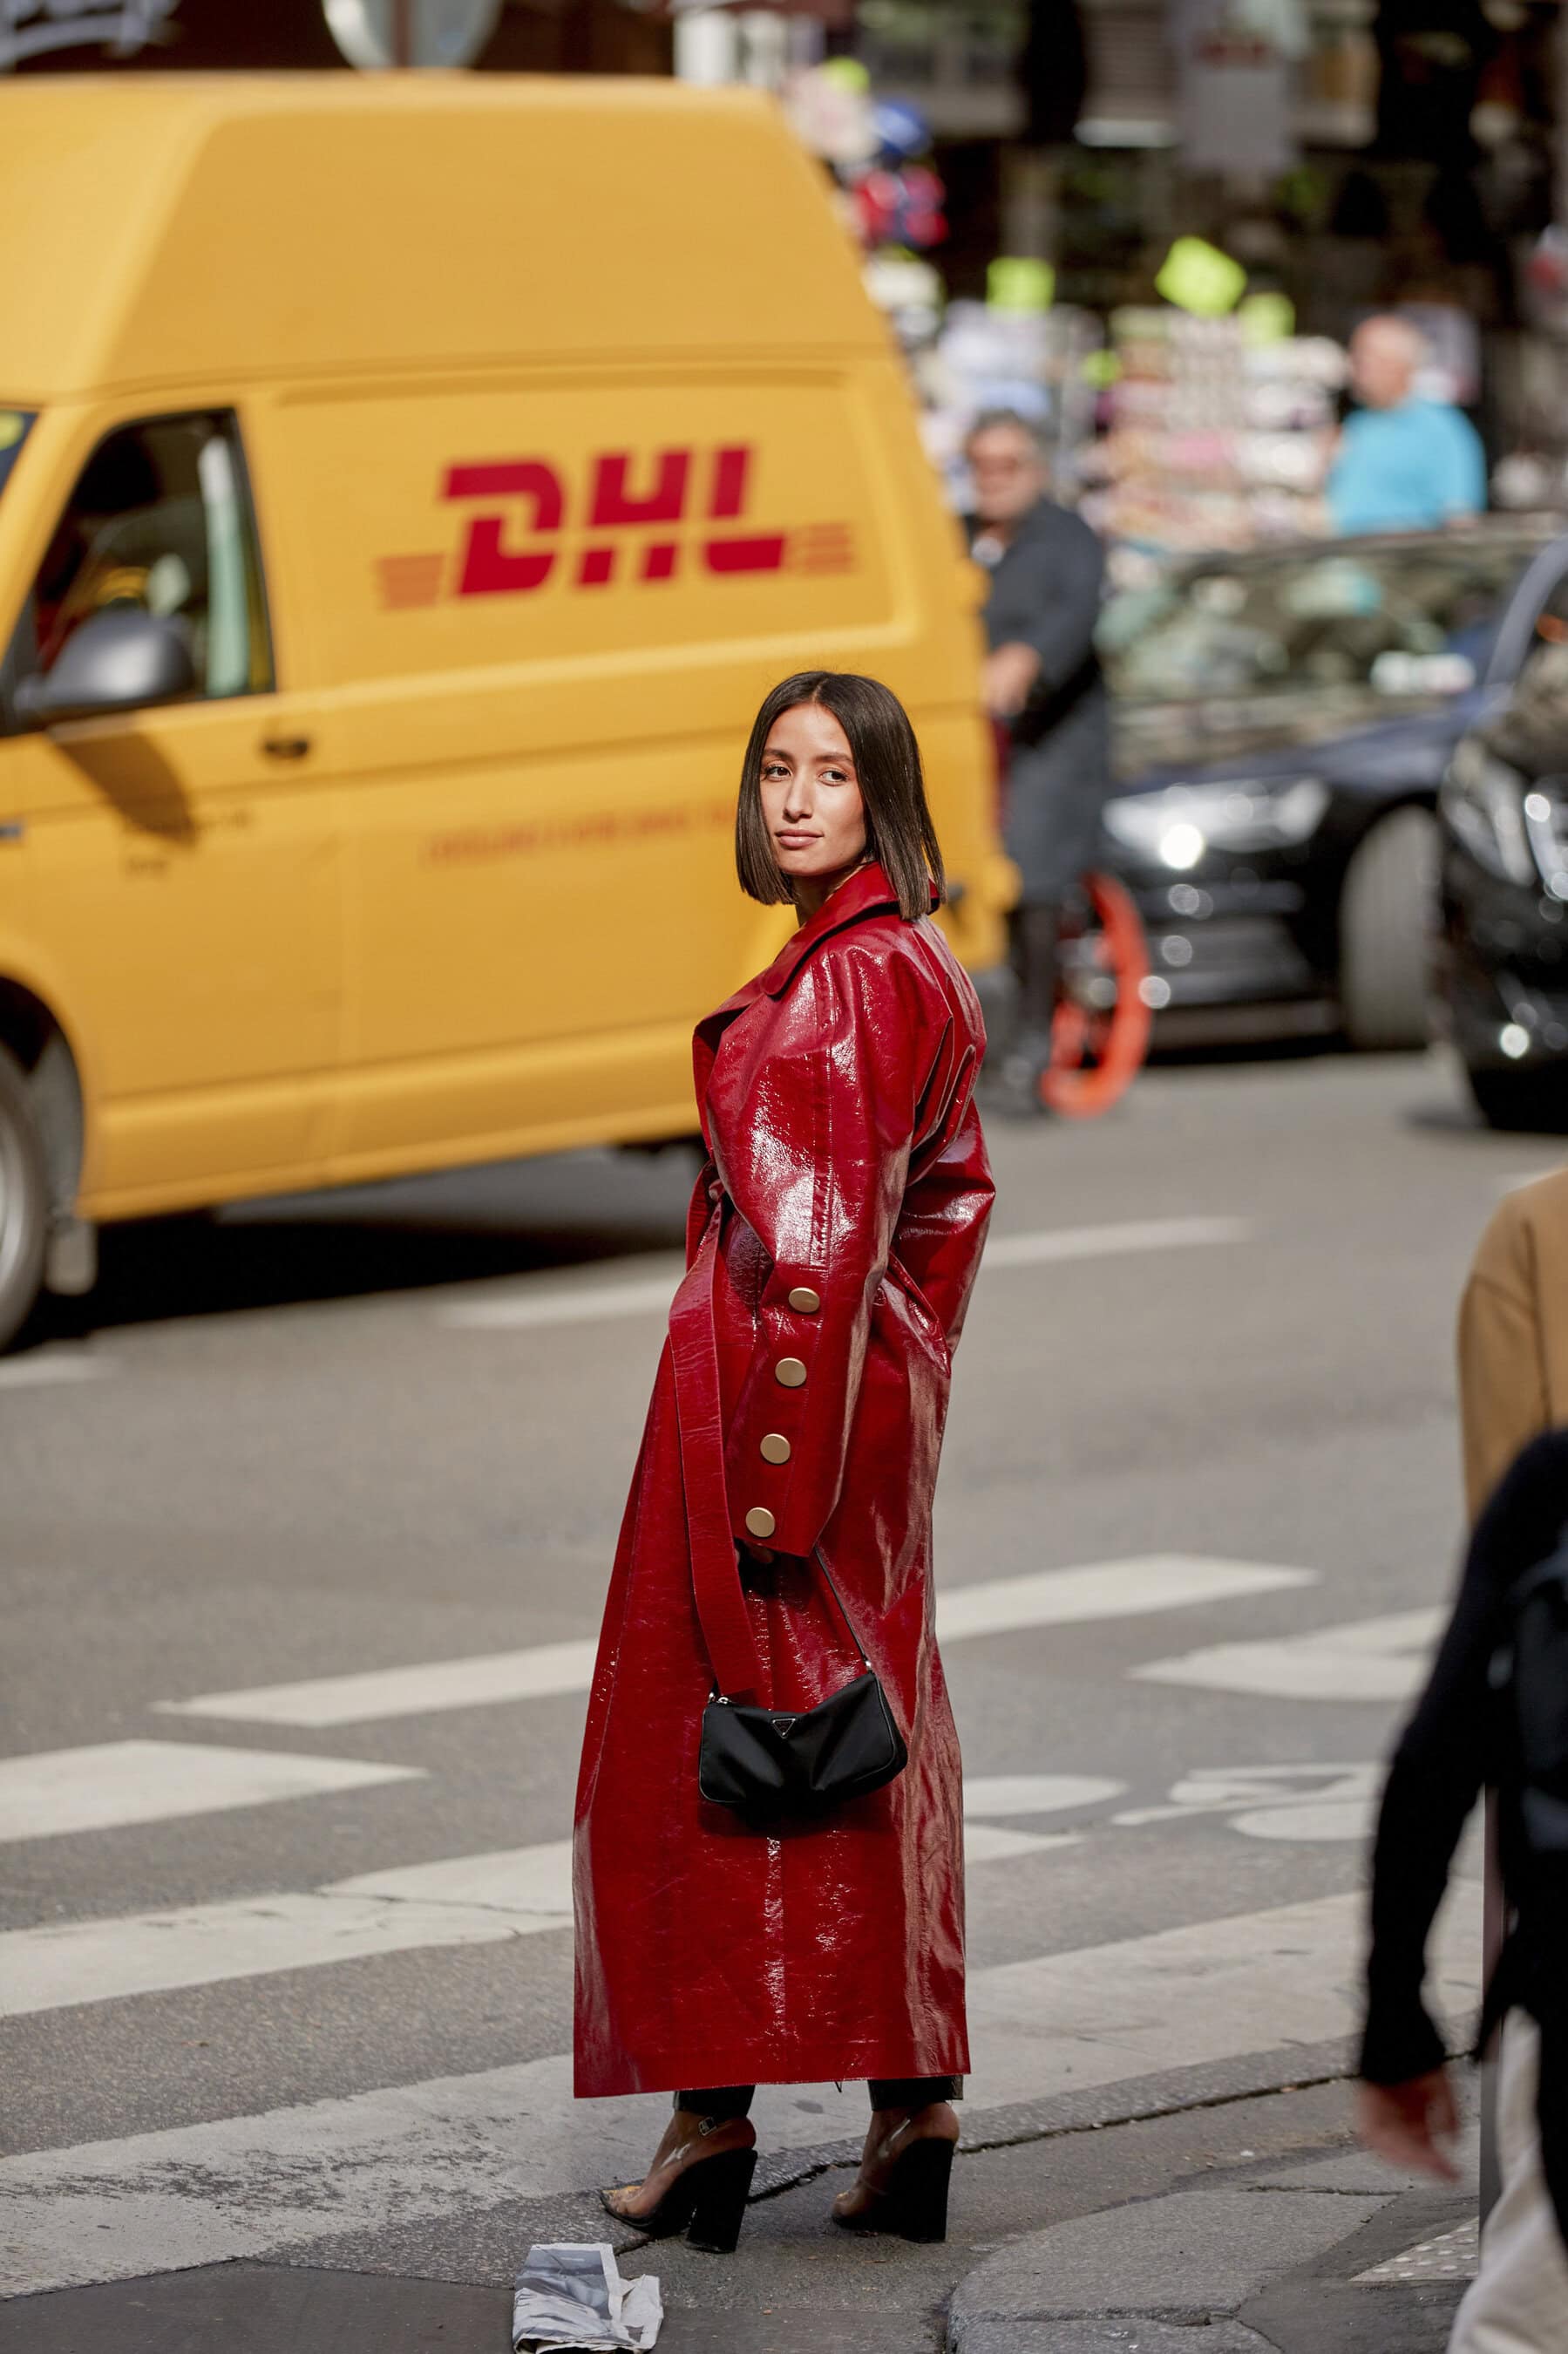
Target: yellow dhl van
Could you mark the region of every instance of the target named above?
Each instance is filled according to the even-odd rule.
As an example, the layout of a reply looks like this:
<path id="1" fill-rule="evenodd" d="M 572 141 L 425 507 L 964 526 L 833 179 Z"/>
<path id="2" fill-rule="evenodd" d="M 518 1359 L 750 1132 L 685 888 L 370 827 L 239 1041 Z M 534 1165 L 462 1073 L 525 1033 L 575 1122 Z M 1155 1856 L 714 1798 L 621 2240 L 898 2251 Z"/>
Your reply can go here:
<path id="1" fill-rule="evenodd" d="M 789 920 L 739 896 L 730 846 L 738 754 L 759 696 L 782 674 L 815 663 L 872 672 L 902 695 L 916 721 L 957 901 L 945 922 L 971 966 L 997 960 L 1011 873 L 993 841 L 972 576 L 922 451 L 901 367 L 812 165 L 764 101 L 654 82 L 393 79 L 28 80 L 0 90 L 0 1339 L 16 1330 L 40 1286 L 85 1287 L 97 1222 L 535 1151 L 688 1133 L 692 1023 L 773 954 Z"/>

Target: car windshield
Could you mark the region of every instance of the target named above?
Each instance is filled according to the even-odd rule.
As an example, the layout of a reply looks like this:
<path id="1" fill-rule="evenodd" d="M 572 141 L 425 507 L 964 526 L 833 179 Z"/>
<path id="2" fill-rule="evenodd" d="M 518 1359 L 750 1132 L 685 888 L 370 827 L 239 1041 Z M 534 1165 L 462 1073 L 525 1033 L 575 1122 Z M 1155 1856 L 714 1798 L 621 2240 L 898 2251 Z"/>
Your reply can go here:
<path id="1" fill-rule="evenodd" d="M 35 419 L 36 412 L 0 404 L 0 492 L 4 491 L 7 480 Z"/>
<path id="2" fill-rule="evenodd" d="M 1214 565 L 1113 598 L 1101 620 L 1100 642 L 1114 692 L 1130 701 L 1187 702 L 1316 689 L 1365 688 L 1388 698 L 1457 693 L 1472 684 L 1484 661 L 1499 609 L 1533 548 L 1520 542 L 1456 536 L 1411 546 L 1300 552 L 1266 563 Z"/>

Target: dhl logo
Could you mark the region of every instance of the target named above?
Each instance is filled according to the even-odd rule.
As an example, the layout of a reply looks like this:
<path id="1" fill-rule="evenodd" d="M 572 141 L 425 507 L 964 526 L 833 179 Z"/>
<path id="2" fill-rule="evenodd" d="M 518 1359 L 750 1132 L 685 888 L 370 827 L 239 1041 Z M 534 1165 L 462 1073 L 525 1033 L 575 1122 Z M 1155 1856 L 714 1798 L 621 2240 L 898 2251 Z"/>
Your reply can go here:
<path id="1" fill-rule="evenodd" d="M 383 557 L 377 563 L 383 603 L 392 608 L 433 604 L 442 599 L 535 593 L 550 584 L 590 590 L 619 579 L 652 584 L 677 578 L 683 561 L 724 578 L 782 571 L 842 572 L 853 567 L 853 535 L 848 523 L 826 523 L 773 531 L 730 527 L 744 524 L 754 451 L 749 445 L 727 444 L 706 451 L 662 450 L 640 467 L 630 451 L 604 452 L 590 460 L 577 535 L 569 548 L 563 538 L 571 522 L 567 485 L 557 464 L 539 457 L 451 463 L 442 478 L 442 499 L 471 509 L 455 557 L 449 553 Z"/>

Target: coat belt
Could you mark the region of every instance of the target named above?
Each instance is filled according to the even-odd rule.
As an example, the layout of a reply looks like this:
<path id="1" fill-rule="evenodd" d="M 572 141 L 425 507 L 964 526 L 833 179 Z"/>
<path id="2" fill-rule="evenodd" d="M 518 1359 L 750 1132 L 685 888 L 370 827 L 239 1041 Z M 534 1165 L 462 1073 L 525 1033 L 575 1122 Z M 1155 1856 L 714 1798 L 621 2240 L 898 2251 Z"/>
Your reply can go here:
<path id="1" fill-rule="evenodd" d="M 716 1688 L 726 1697 L 760 1690 L 761 1669 L 738 1573 L 737 1546 L 730 1525 L 714 1299 L 726 1203 L 722 1195 L 712 1209 L 695 1260 L 672 1308 L 669 1328 L 694 1603 Z"/>

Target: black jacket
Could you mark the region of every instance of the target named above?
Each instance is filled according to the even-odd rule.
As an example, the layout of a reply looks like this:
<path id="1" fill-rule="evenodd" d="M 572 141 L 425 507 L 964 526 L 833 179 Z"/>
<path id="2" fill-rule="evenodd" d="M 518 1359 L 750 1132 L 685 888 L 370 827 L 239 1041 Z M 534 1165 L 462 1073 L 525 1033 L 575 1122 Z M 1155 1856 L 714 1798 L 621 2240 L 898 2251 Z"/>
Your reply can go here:
<path id="1" fill-rule="evenodd" d="M 1557 1548 L 1568 1518 L 1568 1430 L 1532 1440 L 1506 1474 L 1477 1523 L 1453 1613 L 1425 1691 L 1397 1744 L 1383 1800 L 1374 1848 L 1367 2012 L 1360 2073 L 1373 2084 L 1398 2084 L 1436 2067 L 1445 2057 L 1444 2043 L 1421 1999 L 1426 1945 L 1465 1822 L 1486 1784 L 1498 1787 L 1502 1875 L 1511 1917 L 1510 1935 L 1485 2003 L 1488 2021 L 1516 2004 L 1535 2018 L 1542 2030 L 1541 2115 L 1543 2159 L 1556 2210 L 1568 2232 L 1568 1907 L 1561 1882 L 1534 1865 L 1521 1829 L 1506 1725 L 1489 1681 L 1492 1659 L 1509 1632 L 1508 1596 L 1520 1577 Z"/>
<path id="2" fill-rule="evenodd" d="M 1094 642 L 1104 584 L 1104 553 L 1097 535 L 1078 515 L 1044 499 L 1021 520 L 991 572 L 991 588 L 983 617 L 989 648 L 1014 642 L 1028 644 L 1039 657 L 1040 669 L 1031 697 L 1010 728 L 1013 747 L 1004 825 L 1005 845 L 1022 868 L 1025 899 L 1046 903 L 1061 897 L 1093 858 L 1110 763 L 1108 696 Z M 983 527 L 971 518 L 967 525 L 971 546 L 984 538 Z"/>

